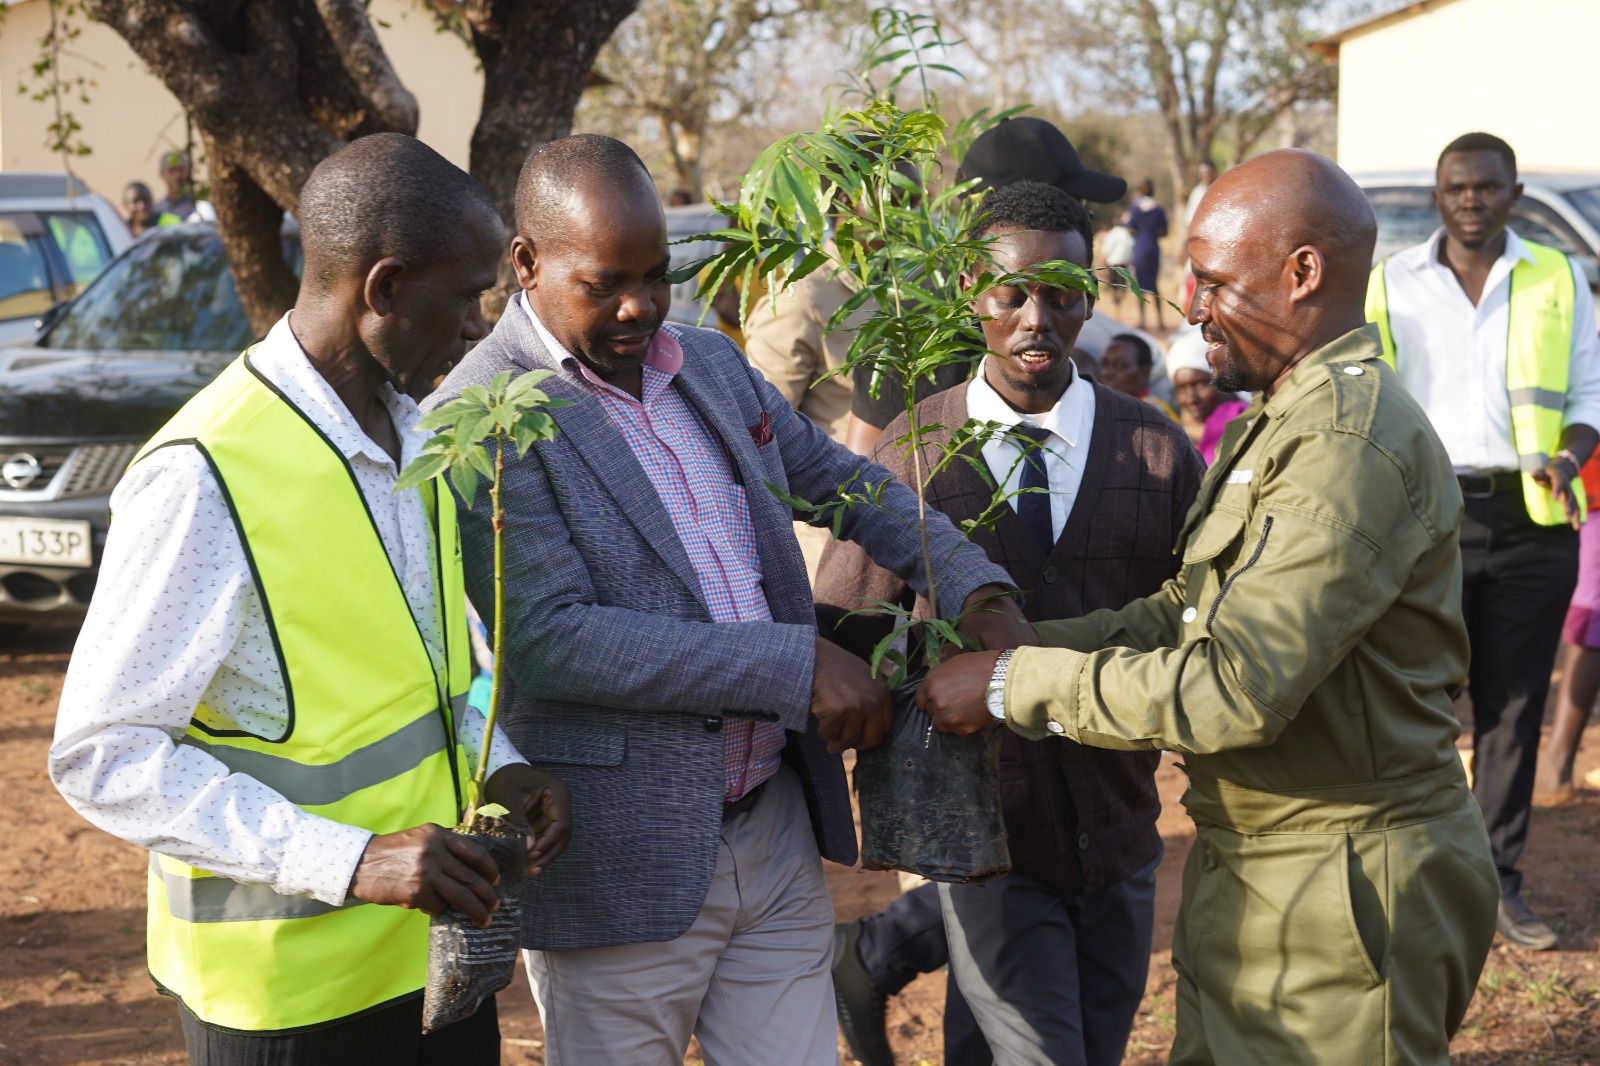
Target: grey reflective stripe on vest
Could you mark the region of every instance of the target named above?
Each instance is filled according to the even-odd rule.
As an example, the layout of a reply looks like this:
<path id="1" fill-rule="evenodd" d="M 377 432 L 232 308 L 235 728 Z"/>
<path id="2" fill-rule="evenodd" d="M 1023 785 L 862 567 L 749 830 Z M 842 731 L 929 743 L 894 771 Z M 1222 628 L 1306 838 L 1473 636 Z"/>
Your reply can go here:
<path id="1" fill-rule="evenodd" d="M 446 749 L 446 739 L 438 711 L 431 711 L 393 733 L 328 764 L 304 764 L 288 758 L 226 744 L 214 744 L 187 734 L 180 742 L 201 749 L 221 761 L 233 772 L 244 774 L 264 784 L 300 806 L 328 805 L 356 792 L 404 774 L 429 757 Z M 466 705 L 464 695 L 451 698 L 452 716 L 457 723 Z"/>
<path id="2" fill-rule="evenodd" d="M 1531 387 L 1509 390 L 1509 398 L 1511 406 L 1534 406 L 1559 411 L 1564 409 L 1567 396 L 1566 392 Z"/>
<path id="3" fill-rule="evenodd" d="M 362 905 L 366 902 L 352 899 L 339 908 L 310 897 L 284 895 L 264 884 L 248 884 L 221 877 L 193 878 L 163 870 L 158 855 L 150 853 L 150 869 L 162 880 L 167 896 L 169 911 L 174 918 L 194 923 L 206 923 L 293 919 L 311 917 Z"/>

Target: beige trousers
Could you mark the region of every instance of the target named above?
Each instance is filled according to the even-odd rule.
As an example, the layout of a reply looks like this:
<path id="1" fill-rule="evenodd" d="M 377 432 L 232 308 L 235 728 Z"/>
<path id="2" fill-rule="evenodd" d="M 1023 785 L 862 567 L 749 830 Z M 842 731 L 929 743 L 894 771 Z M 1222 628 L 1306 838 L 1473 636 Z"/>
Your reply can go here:
<path id="1" fill-rule="evenodd" d="M 544 1026 L 546 1066 L 681 1066 L 691 1034 L 698 1036 L 707 1066 L 836 1066 L 838 1060 L 832 980 L 833 909 L 798 777 L 783 766 L 767 785 L 753 809 L 724 823 L 712 884 L 700 913 L 688 931 L 674 941 L 573 950 L 524 952 L 526 967 Z"/>

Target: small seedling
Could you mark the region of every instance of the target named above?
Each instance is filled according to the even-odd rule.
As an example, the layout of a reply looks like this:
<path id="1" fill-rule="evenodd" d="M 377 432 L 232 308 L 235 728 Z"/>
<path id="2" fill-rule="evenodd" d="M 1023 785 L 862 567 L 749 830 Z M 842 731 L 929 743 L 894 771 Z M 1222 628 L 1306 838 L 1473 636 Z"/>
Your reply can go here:
<path id="1" fill-rule="evenodd" d="M 558 429 L 547 410 L 569 405 L 567 400 L 553 400 L 537 386 L 554 372 L 536 369 L 516 377 L 508 370 L 497 375 L 488 385 L 469 385 L 455 398 L 419 420 L 418 429 L 436 432 L 398 478 L 395 492 L 403 492 L 434 479 L 440 491 L 439 507 L 451 505 L 442 480 L 446 475 L 469 509 L 475 499 L 480 475 L 489 480 L 494 543 L 492 669 L 484 735 L 474 773 L 468 785 L 461 825 L 470 826 L 477 814 L 489 815 L 491 807 L 478 808 L 485 780 L 492 735 L 498 713 L 503 673 L 505 520 L 501 497 L 506 450 L 509 444 L 521 459 L 536 442 L 554 439 Z M 503 807 L 492 805 L 501 817 L 508 813 Z"/>

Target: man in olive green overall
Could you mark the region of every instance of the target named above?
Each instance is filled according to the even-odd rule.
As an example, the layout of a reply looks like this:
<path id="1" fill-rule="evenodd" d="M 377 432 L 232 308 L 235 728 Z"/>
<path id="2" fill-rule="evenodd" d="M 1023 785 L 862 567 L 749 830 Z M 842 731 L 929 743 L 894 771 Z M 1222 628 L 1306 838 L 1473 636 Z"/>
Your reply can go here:
<path id="1" fill-rule="evenodd" d="M 1307 151 L 1270 152 L 1228 172 L 1204 196 L 1188 241 L 1198 288 L 1188 318 L 1203 329 L 1218 388 L 1260 393 L 1228 430 L 1177 545 L 1185 566 L 1159 593 L 1124 608 L 1036 626 L 1041 647 L 962 655 L 929 673 L 918 699 L 945 732 L 967 733 L 1003 721 L 1025 737 L 1057 736 L 1112 749 L 1182 752 L 1191 784 L 1183 799 L 1199 830 L 1187 865 L 1172 958 L 1179 975 L 1173 1064 L 1236 1066 L 1448 1064 L 1448 1040 L 1461 1022 L 1494 934 L 1499 890 L 1484 828 L 1456 754 L 1451 695 L 1465 679 L 1468 655 L 1456 530 L 1463 506 L 1450 462 L 1424 413 L 1382 361 L 1377 331 L 1364 325 L 1363 299 L 1375 234 L 1374 215 L 1356 185 L 1330 161 Z"/>

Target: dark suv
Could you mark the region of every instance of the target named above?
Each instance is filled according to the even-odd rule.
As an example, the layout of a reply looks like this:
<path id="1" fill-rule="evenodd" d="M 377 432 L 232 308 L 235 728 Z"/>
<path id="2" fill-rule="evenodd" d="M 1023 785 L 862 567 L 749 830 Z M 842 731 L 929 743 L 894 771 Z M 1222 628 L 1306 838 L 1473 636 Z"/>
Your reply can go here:
<path id="1" fill-rule="evenodd" d="M 34 344 L 0 348 L 0 626 L 11 633 L 32 620 L 81 618 L 92 592 L 109 519 L 109 494 L 142 443 L 254 339 L 213 226 L 205 222 L 154 230 L 110 263 L 91 285 L 53 317 Z M 285 255 L 298 263 L 298 233 L 285 232 Z"/>

